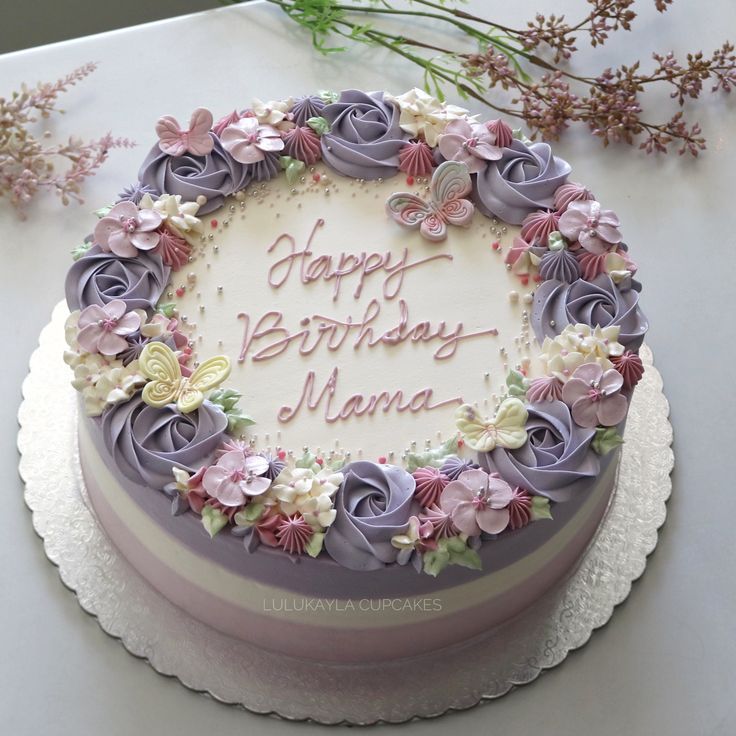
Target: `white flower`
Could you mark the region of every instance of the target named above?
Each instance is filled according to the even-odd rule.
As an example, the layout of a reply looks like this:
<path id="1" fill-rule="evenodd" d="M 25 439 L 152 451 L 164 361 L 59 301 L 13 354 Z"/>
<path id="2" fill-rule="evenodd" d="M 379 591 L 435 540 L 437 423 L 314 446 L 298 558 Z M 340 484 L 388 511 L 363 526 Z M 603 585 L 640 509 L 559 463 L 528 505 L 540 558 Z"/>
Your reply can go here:
<path id="1" fill-rule="evenodd" d="M 264 102 L 255 97 L 252 102 L 251 109 L 259 124 L 264 125 L 270 125 L 282 131 L 285 131 L 295 127 L 294 123 L 288 119 L 288 114 L 293 106 L 293 102 L 292 98 L 280 101 L 273 101 Z"/>
<path id="2" fill-rule="evenodd" d="M 139 209 L 152 209 L 159 213 L 168 224 L 181 234 L 192 232 L 197 233 L 203 232 L 203 225 L 201 220 L 196 217 L 200 207 L 200 203 L 186 201 L 182 202 L 181 195 L 173 195 L 163 194 L 155 200 L 147 193 L 141 200 L 139 205 Z"/>
<path id="3" fill-rule="evenodd" d="M 334 496 L 344 477 L 342 473 L 335 472 L 328 468 L 322 469 L 316 474 L 311 468 L 287 468 L 283 470 L 265 496 L 277 502 L 282 512 L 288 516 L 299 513 L 317 532 L 331 525 L 335 519 Z"/>
<path id="4" fill-rule="evenodd" d="M 619 326 L 599 327 L 592 328 L 585 324 L 566 325 L 561 333 L 554 338 L 546 338 L 542 346 L 543 351 L 540 357 L 545 365 L 547 373 L 565 383 L 578 367 L 584 363 L 597 363 L 604 371 L 614 367 L 608 357 L 621 355 L 625 348 L 618 342 Z"/>
<path id="5" fill-rule="evenodd" d="M 71 385 L 81 393 L 87 416 L 99 416 L 107 406 L 130 400 L 134 393 L 148 380 L 139 372 L 138 361 L 133 361 L 125 367 L 120 360 L 110 360 L 99 354 L 82 353 L 78 355 L 77 363 L 74 367 L 74 377 Z"/>
<path id="6" fill-rule="evenodd" d="M 399 96 L 395 97 L 389 95 L 385 97 L 399 106 L 400 112 L 399 122 L 401 129 L 415 137 L 422 137 L 430 147 L 435 147 L 437 143 L 437 138 L 444 130 L 449 121 L 464 118 L 474 122 L 477 116 L 468 117 L 468 111 L 463 108 L 441 102 L 421 89 L 415 88 Z"/>

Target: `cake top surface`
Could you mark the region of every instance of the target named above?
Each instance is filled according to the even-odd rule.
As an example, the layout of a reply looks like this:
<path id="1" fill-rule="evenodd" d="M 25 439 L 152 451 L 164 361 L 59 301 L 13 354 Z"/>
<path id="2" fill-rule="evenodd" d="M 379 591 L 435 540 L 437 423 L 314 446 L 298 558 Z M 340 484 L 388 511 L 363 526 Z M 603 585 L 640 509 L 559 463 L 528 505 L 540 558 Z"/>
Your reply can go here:
<path id="1" fill-rule="evenodd" d="M 400 96 L 349 90 L 252 105 L 215 122 L 209 110 L 195 109 L 187 126 L 166 115 L 156 123 L 157 142 L 142 164 L 138 182 L 101 211 L 92 235 L 77 251 L 66 285 L 70 310 L 67 357 L 88 414 L 100 417 L 100 430 L 123 476 L 171 495 L 174 512 L 195 511 L 212 535 L 224 530 L 246 537 L 246 548 L 268 543 L 290 554 L 325 554 L 355 570 L 409 562 L 434 574 L 451 561 L 472 566 L 477 545 L 549 515 L 549 506 L 580 494 L 598 474 L 598 456 L 616 448 L 630 393 L 643 370 L 637 352 L 648 325 L 638 306 L 639 287 L 616 214 L 600 205 L 588 188 L 568 180 L 572 168 L 544 143 L 532 143 L 501 120 L 484 121 L 415 89 Z"/>

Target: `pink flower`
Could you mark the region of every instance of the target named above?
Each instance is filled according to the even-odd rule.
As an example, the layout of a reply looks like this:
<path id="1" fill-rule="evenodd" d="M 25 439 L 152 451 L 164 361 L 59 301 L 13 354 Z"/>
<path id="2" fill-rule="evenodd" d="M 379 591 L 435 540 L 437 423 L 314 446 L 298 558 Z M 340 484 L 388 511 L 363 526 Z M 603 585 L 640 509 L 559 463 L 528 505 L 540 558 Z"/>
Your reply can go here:
<path id="1" fill-rule="evenodd" d="M 463 119 L 449 121 L 444 133 L 438 136 L 438 147 L 445 159 L 458 161 L 466 164 L 470 173 L 477 173 L 485 169 L 488 161 L 497 160 L 501 158 L 503 154 L 502 149 L 495 145 L 495 135 L 488 130 L 484 125 L 476 123 L 472 124 Z"/>
<path id="2" fill-rule="evenodd" d="M 245 117 L 226 127 L 221 134 L 221 141 L 224 147 L 236 161 L 247 164 L 253 164 L 265 159 L 265 152 L 277 152 L 283 150 L 284 142 L 278 130 L 270 125 L 260 125 L 255 117 Z"/>
<path id="3" fill-rule="evenodd" d="M 83 350 L 89 353 L 100 353 L 107 356 L 113 356 L 125 350 L 128 346 L 127 337 L 140 329 L 141 321 L 140 315 L 135 312 L 126 312 L 126 303 L 121 300 L 114 300 L 103 306 L 91 305 L 81 311 L 78 322 L 79 333 L 77 339 Z"/>
<path id="4" fill-rule="evenodd" d="M 571 408 L 572 417 L 579 426 L 589 428 L 599 426 L 614 426 L 623 420 L 627 412 L 627 400 L 620 392 L 623 385 L 623 376 L 614 369 L 604 370 L 598 363 L 587 363 L 578 367 L 564 386 L 561 399 Z"/>
<path id="5" fill-rule="evenodd" d="M 262 476 L 268 471 L 268 463 L 263 457 L 256 455 L 245 457 L 241 451 L 230 451 L 221 456 L 216 465 L 209 467 L 204 475 L 202 484 L 206 492 L 225 506 L 241 506 L 251 497 L 263 494 L 271 485 L 271 480 Z"/>
<path id="6" fill-rule="evenodd" d="M 278 545 L 284 549 L 288 554 L 303 554 L 314 533 L 313 529 L 305 520 L 301 514 L 297 513 L 289 517 L 280 517 L 275 533 Z"/>
<path id="7" fill-rule="evenodd" d="M 159 242 L 159 233 L 154 232 L 161 224 L 163 218 L 160 213 L 152 209 L 139 210 L 133 202 L 124 201 L 115 205 L 106 216 L 101 218 L 94 229 L 94 240 L 104 251 L 113 253 L 121 257 L 135 257 L 139 250 L 148 251 L 156 247 Z"/>
<path id="8" fill-rule="evenodd" d="M 477 536 L 483 531 L 493 535 L 499 533 L 507 527 L 510 517 L 508 506 L 513 497 L 513 489 L 497 474 L 489 475 L 481 470 L 470 470 L 462 473 L 456 480 L 449 483 L 443 491 L 440 500 L 441 509 L 450 515 L 453 523 L 458 530 L 470 536 Z"/>
<path id="9" fill-rule="evenodd" d="M 566 211 L 560 216 L 559 225 L 560 232 L 570 241 L 578 241 L 583 248 L 594 254 L 604 254 L 613 246 L 621 242 L 622 238 L 619 228 L 620 222 L 615 213 L 610 210 L 602 210 L 600 204 L 594 200 L 570 202 Z"/>

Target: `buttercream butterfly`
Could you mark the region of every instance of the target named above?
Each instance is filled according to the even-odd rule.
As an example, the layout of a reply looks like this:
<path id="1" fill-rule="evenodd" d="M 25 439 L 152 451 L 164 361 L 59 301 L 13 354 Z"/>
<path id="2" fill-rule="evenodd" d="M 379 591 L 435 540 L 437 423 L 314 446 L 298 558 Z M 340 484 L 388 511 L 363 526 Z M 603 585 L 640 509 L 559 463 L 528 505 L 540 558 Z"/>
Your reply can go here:
<path id="1" fill-rule="evenodd" d="M 177 120 L 171 116 L 163 116 L 156 122 L 156 132 L 159 138 L 159 148 L 165 153 L 172 156 L 180 156 L 187 152 L 196 155 L 205 155 L 211 152 L 214 146 L 214 142 L 210 133 L 213 122 L 213 117 L 210 111 L 204 108 L 196 108 L 191 116 L 188 130 L 182 130 Z"/>
<path id="2" fill-rule="evenodd" d="M 142 397 L 145 403 L 158 409 L 175 402 L 181 413 L 190 413 L 199 407 L 204 401 L 206 392 L 218 386 L 229 376 L 231 368 L 229 359 L 224 356 L 213 357 L 201 363 L 189 377 L 183 377 L 177 357 L 173 350 L 161 342 L 149 342 L 142 351 L 139 360 L 140 371 L 150 380 L 144 387 Z"/>
<path id="3" fill-rule="evenodd" d="M 522 446 L 527 440 L 527 432 L 525 426 L 528 415 L 525 405 L 520 399 L 511 397 L 504 400 L 499 407 L 494 419 L 482 418 L 473 406 L 465 404 L 458 408 L 456 414 L 456 426 L 462 433 L 466 444 L 472 449 L 479 452 L 489 452 L 498 446 L 510 449 L 516 449 Z"/>
<path id="4" fill-rule="evenodd" d="M 433 174 L 430 187 L 430 200 L 426 201 L 413 194 L 404 192 L 391 194 L 386 204 L 388 214 L 402 226 L 413 229 L 419 228 L 421 236 L 431 241 L 436 242 L 446 239 L 448 224 L 468 227 L 474 214 L 474 204 L 464 197 L 473 189 L 467 166 L 463 162 L 447 161 L 439 165 Z"/>

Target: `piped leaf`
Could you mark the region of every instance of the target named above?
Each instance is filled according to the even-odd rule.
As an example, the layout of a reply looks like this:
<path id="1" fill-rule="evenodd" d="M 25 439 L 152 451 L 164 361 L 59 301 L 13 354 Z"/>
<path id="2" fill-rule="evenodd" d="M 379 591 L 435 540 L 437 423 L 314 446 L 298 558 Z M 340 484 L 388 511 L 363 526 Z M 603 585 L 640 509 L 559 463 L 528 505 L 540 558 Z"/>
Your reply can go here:
<path id="1" fill-rule="evenodd" d="M 320 137 L 330 131 L 330 124 L 323 116 L 310 117 L 306 122 L 308 127 L 309 127 Z"/>
<path id="2" fill-rule="evenodd" d="M 227 525 L 227 518 L 223 512 L 218 509 L 211 506 L 204 506 L 202 509 L 202 522 L 204 527 L 210 536 L 212 538 Z"/>
<path id="3" fill-rule="evenodd" d="M 540 496 L 533 496 L 532 498 L 531 517 L 532 521 L 547 519 L 552 519 L 549 500 L 548 498 Z"/>
<path id="4" fill-rule="evenodd" d="M 529 386 L 529 382 L 522 373 L 513 369 L 509 371 L 506 379 L 506 383 L 509 395 L 518 398 L 526 398 L 526 394 Z"/>
<path id="5" fill-rule="evenodd" d="M 83 257 L 89 250 L 92 246 L 92 244 L 83 242 L 74 248 L 71 252 L 73 260 L 76 261 Z"/>
<path id="6" fill-rule="evenodd" d="M 162 314 L 170 319 L 174 316 L 176 309 L 176 303 L 172 302 L 165 303 L 159 303 L 157 306 L 156 311 Z"/>
<path id="7" fill-rule="evenodd" d="M 321 532 L 316 532 L 312 537 L 306 546 L 305 551 L 312 557 L 317 557 L 322 550 L 325 533 Z"/>
<path id="8" fill-rule="evenodd" d="M 285 171 L 287 182 L 292 186 L 296 184 L 304 173 L 306 169 L 306 166 L 304 162 L 289 156 L 281 156 L 280 161 L 281 169 Z"/>
<path id="9" fill-rule="evenodd" d="M 458 440 L 455 435 L 440 446 L 423 452 L 415 453 L 409 453 L 406 458 L 406 468 L 409 473 L 414 472 L 417 468 L 430 466 L 435 467 L 440 467 L 448 457 L 457 453 L 458 449 Z"/>
<path id="10" fill-rule="evenodd" d="M 617 447 L 624 443 L 624 439 L 617 431 L 615 427 L 597 427 L 595 435 L 591 444 L 593 450 L 600 455 L 605 455 Z"/>

